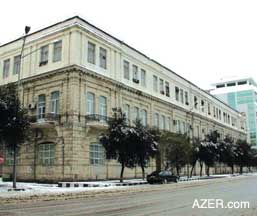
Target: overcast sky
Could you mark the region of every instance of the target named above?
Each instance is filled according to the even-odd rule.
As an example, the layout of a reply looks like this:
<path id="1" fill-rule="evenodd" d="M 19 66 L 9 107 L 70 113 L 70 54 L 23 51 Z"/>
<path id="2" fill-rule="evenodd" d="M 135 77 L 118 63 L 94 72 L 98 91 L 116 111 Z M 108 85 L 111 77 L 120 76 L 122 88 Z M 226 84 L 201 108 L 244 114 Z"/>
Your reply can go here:
<path id="1" fill-rule="evenodd" d="M 25 25 L 31 25 L 32 32 L 75 15 L 78 15 L 104 30 L 124 41 L 184 77 L 203 88 L 209 88 L 209 84 L 214 82 L 223 77 L 250 75 L 257 81 L 257 1 L 253 0 L 152 0 L 70 0 L 65 1 L 49 0 L 37 1 L 33 0 L 1 0 L 0 27 L 0 45 L 21 36 Z"/>

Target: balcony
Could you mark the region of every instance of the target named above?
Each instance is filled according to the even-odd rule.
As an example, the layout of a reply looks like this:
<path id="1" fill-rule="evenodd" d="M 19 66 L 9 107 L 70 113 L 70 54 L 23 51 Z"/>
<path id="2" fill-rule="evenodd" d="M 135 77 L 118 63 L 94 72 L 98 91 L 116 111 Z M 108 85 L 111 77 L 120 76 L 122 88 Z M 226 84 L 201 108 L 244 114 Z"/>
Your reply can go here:
<path id="1" fill-rule="evenodd" d="M 54 126 L 58 123 L 60 123 L 61 117 L 61 115 L 59 114 L 51 113 L 47 113 L 45 114 L 30 116 L 29 119 L 32 126 L 32 127 L 39 128 L 44 128 Z"/>
<path id="2" fill-rule="evenodd" d="M 108 121 L 112 119 L 112 118 L 105 116 L 97 114 L 88 114 L 90 115 L 86 115 L 85 118 L 86 125 L 91 127 L 98 128 L 107 128 L 108 126 Z"/>

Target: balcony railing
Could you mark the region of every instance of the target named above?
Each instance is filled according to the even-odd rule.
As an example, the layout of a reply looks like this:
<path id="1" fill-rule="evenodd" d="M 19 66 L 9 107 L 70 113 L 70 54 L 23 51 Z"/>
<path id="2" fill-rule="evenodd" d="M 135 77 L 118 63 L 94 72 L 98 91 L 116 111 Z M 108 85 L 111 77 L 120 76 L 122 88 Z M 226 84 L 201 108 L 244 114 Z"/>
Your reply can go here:
<path id="1" fill-rule="evenodd" d="M 109 123 L 107 122 L 113 118 L 110 118 L 110 117 L 97 114 L 90 114 L 85 116 L 86 123 L 89 122 L 96 122 Z"/>
<path id="2" fill-rule="evenodd" d="M 60 114 L 52 113 L 45 113 L 47 114 L 34 115 L 29 117 L 30 122 L 33 123 L 37 123 L 52 122 L 60 122 L 61 116 Z"/>

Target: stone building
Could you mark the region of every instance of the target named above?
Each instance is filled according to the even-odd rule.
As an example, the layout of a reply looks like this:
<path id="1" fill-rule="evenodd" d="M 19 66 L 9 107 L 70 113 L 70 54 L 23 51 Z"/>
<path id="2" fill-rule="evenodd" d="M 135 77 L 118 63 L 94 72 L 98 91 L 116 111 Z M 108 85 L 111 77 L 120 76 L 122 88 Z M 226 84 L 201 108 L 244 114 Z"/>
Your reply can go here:
<path id="1" fill-rule="evenodd" d="M 22 38 L 0 46 L 0 85 L 16 82 L 20 72 L 22 83 L 22 89 L 20 95 L 23 105 L 28 108 L 34 133 L 33 138 L 22 146 L 18 154 L 18 169 L 17 178 L 25 180 L 46 180 L 50 181 L 69 180 L 102 179 L 119 177 L 120 167 L 115 161 L 105 161 L 104 156 L 104 151 L 97 138 L 99 134 L 107 128 L 106 120 L 112 116 L 112 108 L 121 107 L 132 125 L 135 118 L 140 118 L 143 124 L 158 127 L 162 130 L 184 133 L 201 138 L 213 130 L 218 130 L 223 137 L 228 134 L 235 138 L 246 138 L 245 118 L 238 112 L 169 69 L 121 41 L 84 20 L 76 16 L 28 35 L 25 46 L 23 58 L 20 57 Z M 11 175 L 12 153 L 2 149 L 6 160 L 2 170 L 4 176 Z M 125 177 L 141 176 L 140 167 L 132 170 L 125 169 Z M 155 169 L 155 163 L 151 161 L 146 171 L 148 173 Z"/>

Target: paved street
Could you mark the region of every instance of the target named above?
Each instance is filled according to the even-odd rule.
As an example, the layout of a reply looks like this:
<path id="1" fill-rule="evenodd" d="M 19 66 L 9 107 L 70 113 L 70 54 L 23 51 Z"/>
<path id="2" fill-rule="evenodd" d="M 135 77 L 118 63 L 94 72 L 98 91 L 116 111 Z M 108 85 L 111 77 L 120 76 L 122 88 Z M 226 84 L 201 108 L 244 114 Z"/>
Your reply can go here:
<path id="1" fill-rule="evenodd" d="M 0 215 L 3 216 L 24 216 L 35 215 L 39 216 L 52 215 L 64 216 L 68 215 L 77 216 L 95 215 L 104 216 L 115 216 L 119 215 L 124 216 L 128 215 L 133 216 L 156 215 L 189 216 L 193 216 L 211 215 L 216 216 L 220 215 L 225 216 L 227 215 L 232 216 L 236 215 L 253 216 L 257 215 L 257 176 L 249 176 L 247 177 L 239 177 L 227 179 L 221 179 L 192 183 L 182 183 L 176 184 L 139 186 L 138 189 L 143 187 L 144 191 L 137 191 L 134 186 L 132 190 L 129 189 L 125 192 L 100 195 L 95 197 L 52 201 L 38 201 L 27 203 L 22 203 L 14 205 L 4 205 L 0 206 Z M 217 199 L 223 199 L 225 204 L 228 201 L 250 201 L 250 208 L 244 209 L 224 209 L 220 208 L 214 209 L 191 209 L 195 199 L 199 200 L 204 198 Z"/>

